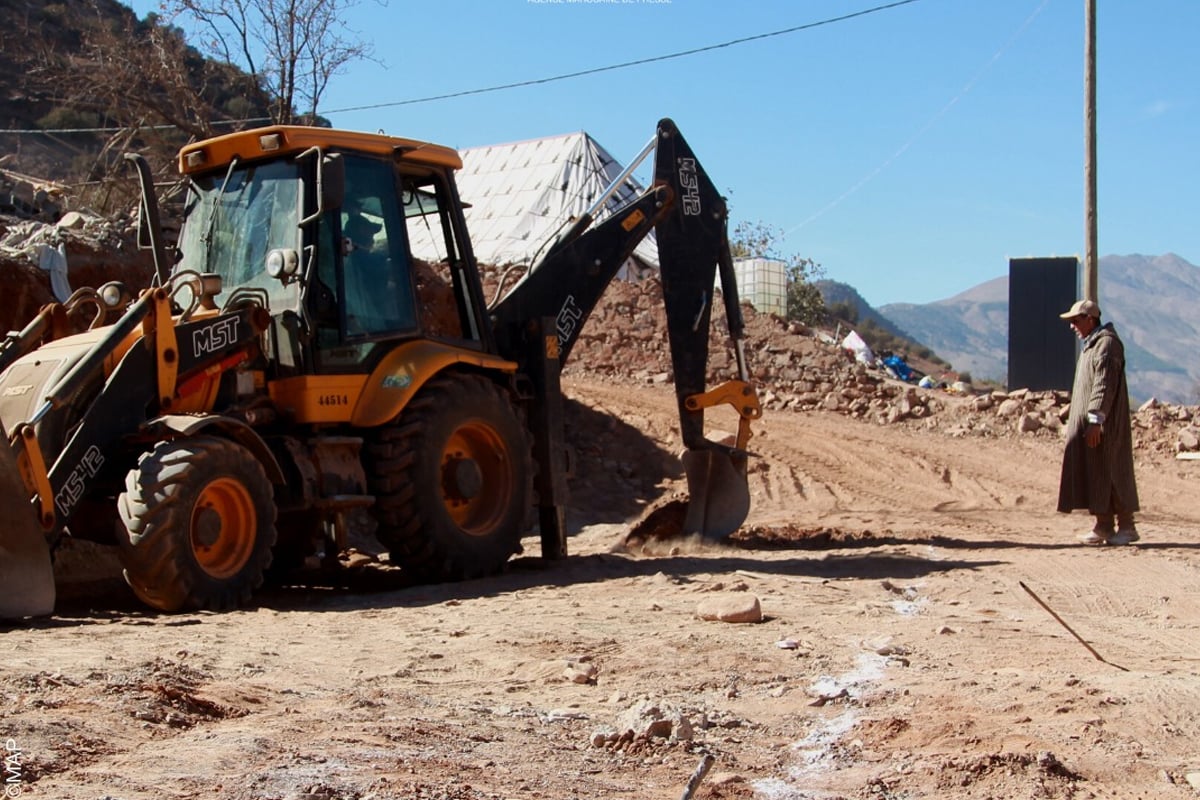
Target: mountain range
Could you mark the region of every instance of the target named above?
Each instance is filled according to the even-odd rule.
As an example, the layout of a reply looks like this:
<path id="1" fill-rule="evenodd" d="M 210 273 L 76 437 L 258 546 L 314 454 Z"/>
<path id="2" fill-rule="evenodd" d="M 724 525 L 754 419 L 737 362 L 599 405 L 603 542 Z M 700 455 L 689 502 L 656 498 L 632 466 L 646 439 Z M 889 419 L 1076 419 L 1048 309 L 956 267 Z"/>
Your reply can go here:
<path id="1" fill-rule="evenodd" d="M 1128 385 L 1132 402 L 1138 404 L 1152 397 L 1168 403 L 1200 404 L 1200 277 L 1200 268 L 1173 253 L 1156 256 L 1132 255 L 1101 257 L 1098 267 L 1098 298 L 1104 320 L 1113 322 L 1126 347 Z M 982 283 L 950 298 L 926 304 L 893 303 L 873 309 L 862 302 L 859 308 L 860 319 L 882 316 L 895 329 L 932 349 L 958 371 L 968 371 L 975 380 L 991 380 L 1003 385 L 1007 383 L 1009 281 L 1006 275 Z M 848 296 L 844 290 L 835 296 L 840 300 Z"/>

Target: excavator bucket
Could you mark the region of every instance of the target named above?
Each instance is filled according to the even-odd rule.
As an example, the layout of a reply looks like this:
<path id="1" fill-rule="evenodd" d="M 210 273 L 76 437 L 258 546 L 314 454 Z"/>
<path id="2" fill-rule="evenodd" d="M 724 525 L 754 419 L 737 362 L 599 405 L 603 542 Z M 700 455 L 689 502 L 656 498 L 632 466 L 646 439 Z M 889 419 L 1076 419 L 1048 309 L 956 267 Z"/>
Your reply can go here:
<path id="1" fill-rule="evenodd" d="M 745 520 L 750 509 L 750 495 L 747 478 L 747 458 L 744 454 L 728 453 L 720 449 L 686 450 L 681 456 L 688 487 L 689 501 L 683 524 L 683 535 L 697 534 L 706 539 L 717 540 L 725 538 L 735 532 Z"/>
<path id="2" fill-rule="evenodd" d="M 0 522 L 0 620 L 47 615 L 53 612 L 55 601 L 55 585 L 48 544 L 36 516 L 29 492 L 20 474 L 16 457 L 2 426 L 0 426 L 0 507 L 3 511 L 3 518 Z"/>

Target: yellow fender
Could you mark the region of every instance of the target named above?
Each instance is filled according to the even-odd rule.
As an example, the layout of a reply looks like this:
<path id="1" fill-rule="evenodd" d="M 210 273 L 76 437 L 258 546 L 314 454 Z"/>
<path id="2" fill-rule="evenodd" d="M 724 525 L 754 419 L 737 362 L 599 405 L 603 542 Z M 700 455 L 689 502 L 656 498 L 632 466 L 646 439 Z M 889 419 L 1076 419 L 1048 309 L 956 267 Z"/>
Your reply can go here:
<path id="1" fill-rule="evenodd" d="M 429 340 L 416 340 L 401 344 L 385 356 L 370 374 L 301 375 L 272 382 L 268 388 L 272 400 L 281 413 L 300 424 L 347 424 L 363 428 L 380 426 L 396 418 L 423 385 L 448 367 L 459 364 L 510 374 L 516 371 L 517 363 L 494 356 Z"/>
<path id="2" fill-rule="evenodd" d="M 357 427 L 375 427 L 395 419 L 424 384 L 447 368 L 459 364 L 510 374 L 515 373 L 518 363 L 494 356 L 428 340 L 418 340 L 401 345 L 387 355 L 368 377 L 350 419 L 351 424 Z"/>

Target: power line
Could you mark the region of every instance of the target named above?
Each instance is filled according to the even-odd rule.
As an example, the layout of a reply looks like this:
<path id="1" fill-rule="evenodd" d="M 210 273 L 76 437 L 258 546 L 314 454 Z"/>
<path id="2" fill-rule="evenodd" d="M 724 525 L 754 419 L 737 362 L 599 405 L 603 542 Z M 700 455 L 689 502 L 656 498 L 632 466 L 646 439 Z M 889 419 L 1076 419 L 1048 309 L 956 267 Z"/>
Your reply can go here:
<path id="1" fill-rule="evenodd" d="M 52 134 L 56 135 L 71 134 L 87 134 L 114 133 L 133 129 L 141 131 L 174 130 L 180 126 L 173 124 L 161 124 L 159 125 L 136 125 L 120 127 L 103 127 L 60 129 L 0 129 L 0 133 L 15 134 Z M 249 122 L 272 122 L 270 117 L 256 117 L 236 120 L 225 120 L 209 121 L 209 125 L 213 127 L 242 124 Z"/>
<path id="2" fill-rule="evenodd" d="M 821 27 L 884 11 L 917 2 L 919 0 L 896 0 L 889 3 L 827 19 L 687 50 L 547 77 L 417 98 L 327 110 L 321 114 L 334 114 L 418 104 L 544 84 L 680 58 Z M 0 128 L 0 133 L 30 134 L 113 133 L 126 128 L 113 128 L 6 130 Z M 143 126 L 149 129 L 160 129 L 176 127 L 168 125 L 155 126 Z M 239 121 L 227 121 L 223 124 L 233 124 Z M 260 121 L 256 119 L 241 122 Z"/>
<path id="3" fill-rule="evenodd" d="M 334 109 L 322 113 L 328 114 L 377 109 L 430 102 L 543 84 L 675 59 L 824 26 L 914 3 L 919 0 L 898 0 L 890 3 L 851 13 L 789 28 L 745 37 L 720 43 L 658 56 L 651 57 L 542 78 L 515 82 L 488 87 L 454 92 L 412 99 Z"/>

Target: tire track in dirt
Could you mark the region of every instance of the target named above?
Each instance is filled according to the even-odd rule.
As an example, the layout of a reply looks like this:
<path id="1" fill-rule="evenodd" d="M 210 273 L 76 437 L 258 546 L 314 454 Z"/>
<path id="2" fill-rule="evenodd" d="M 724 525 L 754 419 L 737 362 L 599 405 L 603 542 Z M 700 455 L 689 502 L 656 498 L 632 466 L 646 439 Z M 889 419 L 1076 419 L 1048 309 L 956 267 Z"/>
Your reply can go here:
<path id="1" fill-rule="evenodd" d="M 1120 754 L 1129 761 L 1167 759 L 1177 745 L 1200 728 L 1200 586 L 1200 571 L 1194 561 L 1173 557 L 1171 548 L 1179 542 L 1168 542 L 1160 548 L 1081 548 L 1069 558 L 1025 559 L 1022 564 L 1023 579 L 1054 612 L 1112 668 L 1096 667 L 1092 655 L 1057 621 L 1030 602 L 1026 604 L 1023 623 L 1030 631 L 1058 638 L 1060 651 L 1041 668 L 1093 673 L 1083 693 L 1064 707 L 1080 715 L 1081 730 L 1101 760 Z"/>
<path id="2" fill-rule="evenodd" d="M 1193 564 L 1165 559 L 1152 550 L 1136 548 L 1107 548 L 1082 550 L 1077 558 L 1026 563 L 1026 583 L 1107 660 L 1136 671 L 1158 670 L 1174 666 L 1200 665 L 1200 631 L 1195 624 L 1176 622 L 1180 619 L 1193 620 L 1200 616 L 1200 573 Z M 1114 588 L 1129 585 L 1143 587 L 1142 592 L 1130 593 Z M 1055 624 L 1048 615 L 1046 621 Z"/>
<path id="3" fill-rule="evenodd" d="M 1013 513 L 1049 519 L 1053 513 L 1051 489 L 1057 482 L 1046 447 L 1040 445 L 1023 452 L 1021 460 L 999 474 L 995 468 L 997 443 L 953 440 L 934 433 L 916 439 L 922 446 L 911 445 L 911 432 L 868 429 L 868 435 L 848 434 L 858 422 L 807 417 L 796 422 L 784 421 L 783 425 L 795 425 L 795 435 L 785 436 L 786 442 L 798 442 L 797 448 L 810 453 L 812 448 L 801 427 L 830 432 L 818 462 L 822 479 L 853 487 L 857 493 L 847 504 L 848 509 L 871 515 L 887 515 L 895 528 L 960 537 L 970 532 L 991 537 L 1006 529 L 1006 517 Z M 789 459 L 788 452 L 778 451 L 778 458 Z"/>
<path id="4" fill-rule="evenodd" d="M 804 427 L 800 419 L 794 422 L 787 419 L 788 413 L 766 412 L 762 421 L 755 423 L 755 429 L 768 432 L 751 440 L 749 448 L 755 455 L 750 464 L 751 489 L 758 501 L 752 508 L 752 515 L 759 517 L 775 511 L 795 515 L 798 504 L 821 511 L 840 511 L 865 506 L 880 508 L 890 505 L 890 493 L 872 487 L 885 477 L 872 461 L 857 456 L 839 445 L 838 441 Z M 625 408 L 635 407 L 641 417 L 648 419 L 672 418 L 676 415 L 674 394 L 666 389 L 659 393 L 631 392 L 619 386 L 575 380 L 570 387 L 574 396 L 590 405 L 602 407 L 624 403 Z M 709 436 L 719 425 L 715 414 L 709 417 Z M 856 475 L 870 475 L 871 480 L 864 482 Z"/>
<path id="5" fill-rule="evenodd" d="M 1002 474 L 995 473 L 996 451 L 1002 445 L 1009 454 L 1013 442 L 955 439 L 934 431 L 915 437 L 909 429 L 874 426 L 838 415 L 768 411 L 754 426 L 758 434 L 751 441 L 750 485 L 753 499 L 750 519 L 761 522 L 804 517 L 812 524 L 854 525 L 885 510 L 895 515 L 897 527 L 956 531 L 965 528 L 996 529 L 996 515 L 1027 507 L 1052 510 L 1050 487 L 1056 486 L 1053 445 L 1038 441 L 1020 449 L 1020 460 Z M 660 392 L 631 392 L 622 387 L 585 381 L 574 382 L 575 396 L 600 406 L 635 405 L 639 416 L 649 420 L 670 420 L 675 416 L 674 396 L 666 387 Z M 920 510 L 917 514 L 896 512 L 900 508 Z"/>

